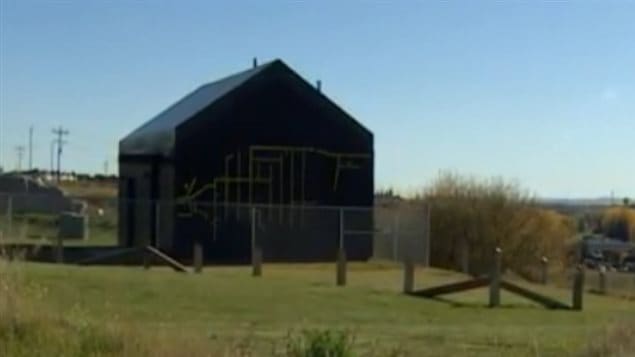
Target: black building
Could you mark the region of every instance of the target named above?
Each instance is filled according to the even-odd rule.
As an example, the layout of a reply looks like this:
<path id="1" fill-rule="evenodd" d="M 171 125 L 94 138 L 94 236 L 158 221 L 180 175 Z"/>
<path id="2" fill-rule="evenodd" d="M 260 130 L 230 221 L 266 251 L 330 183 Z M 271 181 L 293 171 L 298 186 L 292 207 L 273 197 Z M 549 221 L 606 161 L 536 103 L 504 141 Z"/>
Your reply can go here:
<path id="1" fill-rule="evenodd" d="M 340 212 L 336 209 L 318 207 L 362 207 L 358 210 L 345 210 L 345 229 L 358 232 L 345 240 L 348 256 L 352 259 L 367 259 L 372 254 L 372 235 L 358 233 L 372 230 L 373 178 L 373 134 L 279 59 L 202 86 L 180 100 L 120 141 L 119 165 L 120 175 L 119 243 L 123 246 L 152 244 L 183 259 L 191 256 L 194 239 L 202 239 L 208 261 L 243 261 L 249 259 L 251 246 L 250 219 L 251 206 L 257 209 L 257 236 L 266 260 L 307 261 L 332 259 L 335 255 L 340 227 Z"/>

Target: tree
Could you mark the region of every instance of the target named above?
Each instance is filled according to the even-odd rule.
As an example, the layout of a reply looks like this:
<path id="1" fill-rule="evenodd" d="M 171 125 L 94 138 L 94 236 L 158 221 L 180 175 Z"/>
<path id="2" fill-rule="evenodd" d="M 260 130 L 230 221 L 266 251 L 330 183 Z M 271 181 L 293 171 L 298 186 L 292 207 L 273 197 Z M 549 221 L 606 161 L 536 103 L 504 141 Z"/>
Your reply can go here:
<path id="1" fill-rule="evenodd" d="M 603 214 L 601 224 L 602 232 L 609 237 L 625 241 L 631 241 L 635 242 L 635 209 L 630 208 L 625 206 L 626 207 L 615 207 L 607 209 Z"/>

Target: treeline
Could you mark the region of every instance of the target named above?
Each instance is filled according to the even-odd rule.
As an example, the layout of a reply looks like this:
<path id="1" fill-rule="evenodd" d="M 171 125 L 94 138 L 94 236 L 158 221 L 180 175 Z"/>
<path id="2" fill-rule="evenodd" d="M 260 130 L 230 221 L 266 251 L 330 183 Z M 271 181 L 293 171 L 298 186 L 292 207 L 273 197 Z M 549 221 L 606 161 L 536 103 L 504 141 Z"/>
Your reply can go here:
<path id="1" fill-rule="evenodd" d="M 503 251 L 503 262 L 504 266 L 528 278 L 537 278 L 540 259 L 544 256 L 554 262 L 563 262 L 568 256 L 568 246 L 576 232 L 576 222 L 572 218 L 541 207 L 533 197 L 520 188 L 517 184 L 499 179 L 478 179 L 447 173 L 439 176 L 437 180 L 425 189 L 421 199 L 431 206 L 431 253 L 432 265 L 444 268 L 462 270 L 475 275 L 487 273 L 491 266 L 494 249 L 499 246 Z"/>
<path id="2" fill-rule="evenodd" d="M 66 179 L 71 178 L 78 181 L 114 181 L 118 180 L 118 176 L 114 174 L 107 175 L 98 173 L 94 174 L 83 173 L 79 173 L 74 171 L 63 171 L 59 174 Z M 18 172 L 22 175 L 25 175 L 35 177 L 43 177 L 48 176 L 55 177 L 57 172 L 46 170 L 34 169 L 32 170 L 27 170 Z"/>

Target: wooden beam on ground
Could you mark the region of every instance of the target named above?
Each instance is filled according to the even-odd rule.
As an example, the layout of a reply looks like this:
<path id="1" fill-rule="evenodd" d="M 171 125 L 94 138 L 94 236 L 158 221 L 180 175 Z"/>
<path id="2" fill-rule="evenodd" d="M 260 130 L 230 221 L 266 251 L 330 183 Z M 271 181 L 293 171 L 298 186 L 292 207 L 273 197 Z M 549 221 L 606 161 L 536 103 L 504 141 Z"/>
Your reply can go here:
<path id="1" fill-rule="evenodd" d="M 188 270 L 185 266 L 154 247 L 148 246 L 144 248 L 146 252 L 150 253 L 150 254 L 174 269 L 175 271 L 180 272 L 188 272 Z"/>
<path id="2" fill-rule="evenodd" d="M 560 309 L 569 310 L 570 306 L 566 304 L 554 299 L 540 294 L 532 291 L 528 289 L 512 283 L 502 280 L 500 283 L 502 288 L 507 291 L 528 299 L 540 304 L 547 308 L 552 309 Z"/>
<path id="3" fill-rule="evenodd" d="M 134 247 L 130 248 L 123 248 L 119 250 L 98 255 L 90 258 L 80 260 L 75 263 L 81 265 L 86 265 L 97 264 L 106 262 L 110 261 L 114 259 L 125 257 L 135 254 L 139 254 L 145 248 L 141 247 Z"/>
<path id="4" fill-rule="evenodd" d="M 485 287 L 490 283 L 489 277 L 482 277 L 459 282 L 444 285 L 426 289 L 414 291 L 409 294 L 410 295 L 419 297 L 432 298 L 441 295 L 449 294 L 454 293 Z"/>

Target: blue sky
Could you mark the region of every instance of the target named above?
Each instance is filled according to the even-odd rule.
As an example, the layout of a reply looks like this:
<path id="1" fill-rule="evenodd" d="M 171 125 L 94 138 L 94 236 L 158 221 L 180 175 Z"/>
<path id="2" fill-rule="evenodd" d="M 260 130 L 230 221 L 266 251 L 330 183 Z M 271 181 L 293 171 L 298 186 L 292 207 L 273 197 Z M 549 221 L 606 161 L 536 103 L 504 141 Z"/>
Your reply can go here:
<path id="1" fill-rule="evenodd" d="M 328 1 L 307 3 L 275 1 L 59 1 L 1 0 L 0 5 L 0 157 L 2 165 L 13 169 L 16 164 L 15 145 L 26 145 L 29 125 L 35 125 L 34 166 L 48 167 L 52 127 L 62 124 L 71 131 L 63 158 L 63 167 L 80 171 L 102 171 L 105 159 L 114 170 L 118 139 L 202 83 L 249 67 L 254 56 L 263 61 L 281 57 L 308 80 L 322 79 L 324 92 L 375 132 L 377 186 L 393 186 L 408 192 L 422 187 L 444 169 L 479 176 L 500 176 L 519 181 L 524 187 L 542 196 L 569 197 L 607 196 L 613 190 L 617 196 L 635 195 L 635 1 L 521 2 L 412 2 Z"/>

